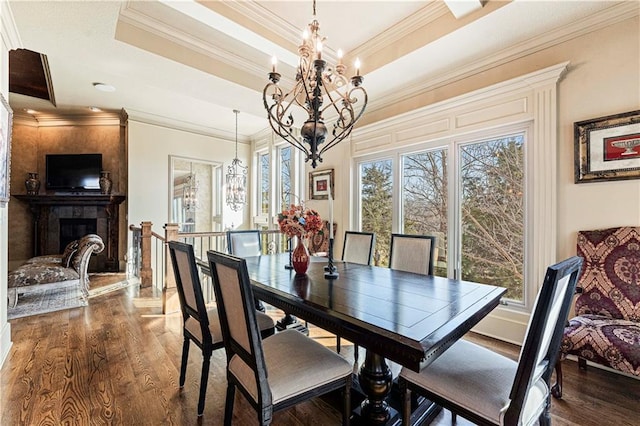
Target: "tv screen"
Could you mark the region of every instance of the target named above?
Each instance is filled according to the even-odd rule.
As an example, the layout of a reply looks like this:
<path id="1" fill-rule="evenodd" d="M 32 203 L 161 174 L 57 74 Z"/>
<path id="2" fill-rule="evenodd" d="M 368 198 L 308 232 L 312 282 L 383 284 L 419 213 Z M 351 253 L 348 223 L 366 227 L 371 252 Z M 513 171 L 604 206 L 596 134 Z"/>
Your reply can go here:
<path id="1" fill-rule="evenodd" d="M 100 172 L 102 168 L 102 154 L 50 154 L 46 156 L 46 188 L 56 190 L 99 190 L 99 184 Z"/>

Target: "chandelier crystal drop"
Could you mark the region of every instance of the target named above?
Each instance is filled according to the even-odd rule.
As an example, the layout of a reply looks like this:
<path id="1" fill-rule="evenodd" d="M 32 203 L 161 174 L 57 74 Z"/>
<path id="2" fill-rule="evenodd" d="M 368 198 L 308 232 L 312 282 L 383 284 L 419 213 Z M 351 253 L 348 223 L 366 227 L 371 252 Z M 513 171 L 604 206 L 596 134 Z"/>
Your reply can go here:
<path id="1" fill-rule="evenodd" d="M 235 157 L 232 161 L 231 165 L 228 166 L 226 177 L 226 204 L 234 211 L 241 211 L 246 203 L 247 187 L 247 167 L 242 165 L 242 161 L 238 157 L 238 118 L 239 110 L 233 110 L 236 116 L 235 145 Z"/>
<path id="2" fill-rule="evenodd" d="M 325 39 L 319 35 L 319 22 L 315 19 L 317 3 L 313 0 L 313 19 L 304 33 L 302 43 L 298 48 L 299 58 L 294 87 L 286 93 L 278 84 L 281 76 L 276 70 L 277 60 L 273 57 L 272 70 L 268 75 L 270 81 L 263 90 L 263 100 L 270 126 L 277 135 L 305 154 L 305 161 L 310 161 L 313 168 L 322 160 L 323 153 L 349 136 L 355 124 L 364 112 L 368 100 L 366 90 L 361 86 L 363 79 L 359 71 L 359 61 L 356 61 L 355 74 L 350 78 L 345 77 L 346 67 L 342 62 L 341 52 L 338 50 L 338 62 L 335 67 L 327 66 L 327 62 L 322 57 L 322 49 Z M 301 121 L 300 116 L 307 118 L 300 127 L 300 135 L 296 135 L 295 126 Z M 325 115 L 330 122 L 330 130 L 325 124 Z M 303 112 L 297 119 L 293 117 L 299 111 Z"/>

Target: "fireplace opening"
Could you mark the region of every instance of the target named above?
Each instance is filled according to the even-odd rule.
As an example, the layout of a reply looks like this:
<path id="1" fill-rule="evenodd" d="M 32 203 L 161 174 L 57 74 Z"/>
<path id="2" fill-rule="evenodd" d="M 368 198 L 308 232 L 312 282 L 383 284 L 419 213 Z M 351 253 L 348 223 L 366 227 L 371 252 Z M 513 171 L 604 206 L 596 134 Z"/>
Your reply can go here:
<path id="1" fill-rule="evenodd" d="M 88 219 L 82 218 L 64 219 L 60 218 L 59 223 L 60 234 L 59 238 L 60 248 L 59 253 L 62 253 L 67 244 L 88 234 L 97 234 L 97 219 Z"/>

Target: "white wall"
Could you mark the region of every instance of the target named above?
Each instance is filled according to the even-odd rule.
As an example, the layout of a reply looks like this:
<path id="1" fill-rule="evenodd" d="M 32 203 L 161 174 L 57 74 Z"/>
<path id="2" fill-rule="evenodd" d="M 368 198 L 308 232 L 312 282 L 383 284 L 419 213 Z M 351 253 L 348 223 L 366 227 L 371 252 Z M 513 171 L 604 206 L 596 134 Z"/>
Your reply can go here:
<path id="1" fill-rule="evenodd" d="M 558 187 L 558 257 L 564 258 L 576 253 L 576 231 L 629 225 L 640 226 L 640 180 L 583 183 L 574 184 L 574 142 L 573 123 L 614 114 L 636 110 L 640 110 L 640 19 L 636 17 L 564 44 L 564 51 L 567 58 L 571 60 L 570 70 L 559 86 L 559 116 Z"/>
<path id="2" fill-rule="evenodd" d="M 129 180 L 128 193 L 128 224 L 139 226 L 142 221 L 152 221 L 154 233 L 164 234 L 163 226 L 169 221 L 169 155 L 176 155 L 195 159 L 222 162 L 224 171 L 236 154 L 234 142 L 137 121 L 130 117 L 128 127 L 128 176 Z M 225 226 L 230 226 L 232 222 L 237 227 L 249 223 L 249 209 L 245 209 L 241 212 L 234 212 L 224 205 L 223 210 L 223 218 Z M 238 155 L 244 164 L 249 164 L 250 145 L 238 143 Z M 221 188 L 223 195 L 225 188 Z"/>

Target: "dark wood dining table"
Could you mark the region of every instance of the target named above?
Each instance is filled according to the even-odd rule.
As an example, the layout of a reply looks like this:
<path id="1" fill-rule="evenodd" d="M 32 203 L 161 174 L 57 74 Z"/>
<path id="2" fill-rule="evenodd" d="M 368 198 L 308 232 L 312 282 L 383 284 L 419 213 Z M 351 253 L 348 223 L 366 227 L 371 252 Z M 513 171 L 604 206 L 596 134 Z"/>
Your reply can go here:
<path id="1" fill-rule="evenodd" d="M 326 258 L 314 258 L 306 274 L 300 275 L 285 267 L 289 264 L 289 257 L 286 253 L 245 258 L 255 297 L 265 302 L 338 335 L 366 349 L 366 356 L 358 374 L 359 388 L 367 395 L 360 408 L 361 424 L 387 424 L 390 419 L 390 411 L 386 400 L 391 390 L 393 377 L 386 360 L 390 360 L 416 371 L 434 360 L 497 306 L 506 289 L 501 287 L 439 277 L 421 275 L 379 267 L 343 262 L 334 262 L 338 275 L 334 280 L 325 278 Z"/>

